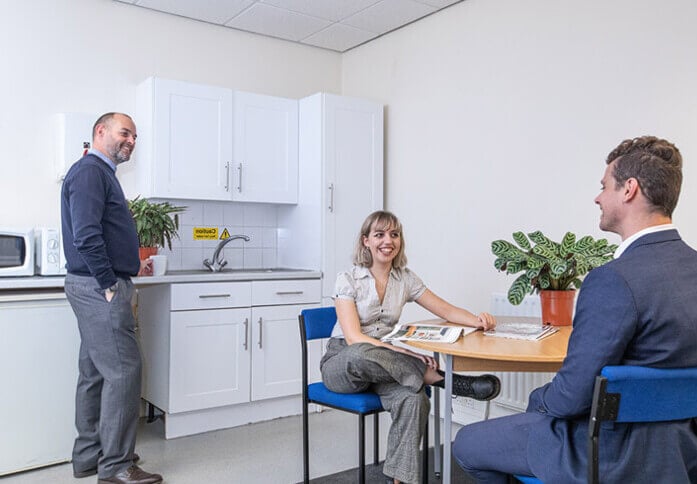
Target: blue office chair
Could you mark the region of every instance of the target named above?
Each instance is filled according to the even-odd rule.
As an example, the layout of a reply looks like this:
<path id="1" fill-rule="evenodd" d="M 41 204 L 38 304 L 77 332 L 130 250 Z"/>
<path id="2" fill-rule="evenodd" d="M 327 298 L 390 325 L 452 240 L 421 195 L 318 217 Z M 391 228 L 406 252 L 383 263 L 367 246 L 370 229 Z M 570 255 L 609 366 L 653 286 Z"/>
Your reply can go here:
<path id="1" fill-rule="evenodd" d="M 588 483 L 593 484 L 599 483 L 599 438 L 601 422 L 610 421 L 623 423 L 636 422 L 663 422 L 697 417 L 697 368 L 660 369 L 637 366 L 606 366 L 601 371 L 601 375 L 596 377 L 589 423 L 588 448 Z M 524 476 L 514 476 L 525 484 L 542 483 L 537 478 Z"/>
<path id="2" fill-rule="evenodd" d="M 376 393 L 368 392 L 349 394 L 336 393 L 331 391 L 321 382 L 308 384 L 308 355 L 307 342 L 314 339 L 329 338 L 337 319 L 336 312 L 334 306 L 303 310 L 299 317 L 302 351 L 302 386 L 303 408 L 303 461 L 304 483 L 309 483 L 309 429 L 308 404 L 313 403 L 352 413 L 358 415 L 359 421 L 359 446 L 358 450 L 359 460 L 359 484 L 365 484 L 365 415 L 374 415 L 374 434 L 373 457 L 374 465 L 379 465 L 379 413 L 384 411 L 379 397 Z M 422 469 L 422 479 L 425 484 L 428 482 L 428 422 L 424 435 Z"/>

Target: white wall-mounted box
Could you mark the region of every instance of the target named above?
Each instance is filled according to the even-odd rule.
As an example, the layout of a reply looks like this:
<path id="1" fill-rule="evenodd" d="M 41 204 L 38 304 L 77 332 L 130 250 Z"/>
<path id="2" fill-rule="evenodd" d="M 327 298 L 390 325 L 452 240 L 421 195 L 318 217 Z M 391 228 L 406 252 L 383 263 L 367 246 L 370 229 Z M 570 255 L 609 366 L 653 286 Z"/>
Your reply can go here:
<path id="1" fill-rule="evenodd" d="M 80 113 L 59 113 L 54 115 L 52 121 L 54 138 L 55 154 L 55 170 L 58 181 L 62 181 L 71 165 L 82 157 L 85 150 L 91 146 L 93 125 L 99 115 Z"/>

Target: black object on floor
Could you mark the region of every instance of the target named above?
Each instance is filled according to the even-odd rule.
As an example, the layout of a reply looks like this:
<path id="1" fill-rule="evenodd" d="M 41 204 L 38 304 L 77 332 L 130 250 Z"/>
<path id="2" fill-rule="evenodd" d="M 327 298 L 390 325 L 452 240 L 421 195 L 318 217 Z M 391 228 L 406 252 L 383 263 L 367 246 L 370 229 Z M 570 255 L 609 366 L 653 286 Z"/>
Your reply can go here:
<path id="1" fill-rule="evenodd" d="M 340 472 L 330 475 L 318 477 L 309 481 L 313 484 L 355 484 L 358 480 L 358 467 Z M 377 466 L 370 464 L 366 464 L 366 484 L 385 484 L 385 475 L 382 473 L 383 461 Z M 475 481 L 468 477 L 464 473 L 454 460 L 452 462 L 452 478 L 451 482 L 454 484 L 475 484 Z M 429 484 L 441 484 L 441 479 L 436 478 L 433 468 L 433 450 L 432 446 L 429 450 Z"/>

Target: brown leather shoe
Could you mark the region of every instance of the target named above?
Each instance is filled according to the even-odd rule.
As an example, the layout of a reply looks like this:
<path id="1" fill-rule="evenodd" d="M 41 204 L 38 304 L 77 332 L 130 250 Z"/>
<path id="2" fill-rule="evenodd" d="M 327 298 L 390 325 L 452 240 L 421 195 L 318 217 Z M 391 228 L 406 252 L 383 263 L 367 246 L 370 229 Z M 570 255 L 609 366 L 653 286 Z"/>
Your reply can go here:
<path id="1" fill-rule="evenodd" d="M 111 477 L 98 479 L 98 484 L 157 484 L 162 483 L 163 479 L 161 475 L 146 472 L 134 464 L 126 470 Z"/>
<path id="2" fill-rule="evenodd" d="M 78 471 L 74 470 L 73 474 L 75 478 L 83 478 L 95 475 L 97 474 L 97 467 L 96 467 L 82 471 Z M 135 464 L 140 461 L 140 456 L 134 452 L 132 462 Z"/>

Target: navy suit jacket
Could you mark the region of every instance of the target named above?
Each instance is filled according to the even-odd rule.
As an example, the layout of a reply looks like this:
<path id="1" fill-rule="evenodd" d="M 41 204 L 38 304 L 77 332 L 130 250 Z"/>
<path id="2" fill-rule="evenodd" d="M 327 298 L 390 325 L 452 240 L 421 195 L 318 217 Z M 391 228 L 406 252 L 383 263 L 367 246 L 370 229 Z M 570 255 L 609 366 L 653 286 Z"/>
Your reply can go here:
<path id="1" fill-rule="evenodd" d="M 595 377 L 605 365 L 637 365 L 661 368 L 697 367 L 697 252 L 684 243 L 675 229 L 644 235 L 631 244 L 619 258 L 591 271 L 581 287 L 566 359 L 553 381 L 531 393 L 527 411 L 549 416 L 531 429 L 528 445 L 528 460 L 535 475 L 547 484 L 585 482 L 587 467 L 587 427 Z M 603 424 L 600 442 L 600 475 L 603 482 L 615 483 L 624 482 L 670 483 L 697 482 L 697 420 L 654 424 Z"/>

